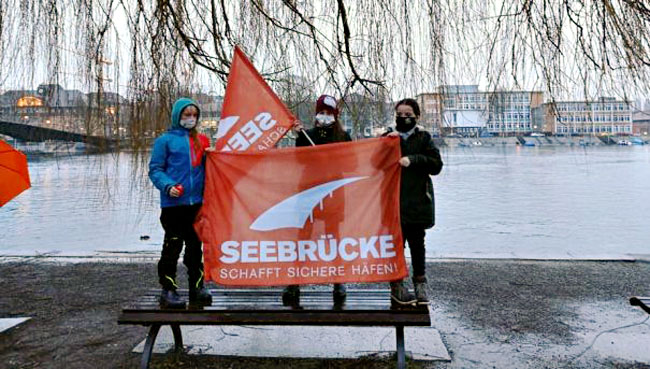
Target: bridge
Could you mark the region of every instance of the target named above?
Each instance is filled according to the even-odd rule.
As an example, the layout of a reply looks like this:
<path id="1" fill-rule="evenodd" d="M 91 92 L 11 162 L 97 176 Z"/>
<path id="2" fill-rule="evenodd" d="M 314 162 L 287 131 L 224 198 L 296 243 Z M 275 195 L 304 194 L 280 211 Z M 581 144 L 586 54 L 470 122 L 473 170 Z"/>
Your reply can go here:
<path id="1" fill-rule="evenodd" d="M 23 141 L 41 142 L 48 140 L 56 140 L 74 142 L 81 142 L 102 147 L 111 146 L 117 141 L 97 136 L 91 136 L 48 128 L 0 120 L 0 134 L 10 136 Z"/>

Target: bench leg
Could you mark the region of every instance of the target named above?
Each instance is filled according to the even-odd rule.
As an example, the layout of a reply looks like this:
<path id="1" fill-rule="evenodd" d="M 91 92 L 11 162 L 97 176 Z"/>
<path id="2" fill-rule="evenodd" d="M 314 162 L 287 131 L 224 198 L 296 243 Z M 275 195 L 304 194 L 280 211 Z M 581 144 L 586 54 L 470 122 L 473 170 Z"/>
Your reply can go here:
<path id="1" fill-rule="evenodd" d="M 175 350 L 178 354 L 179 353 L 183 351 L 183 344 L 182 333 L 179 325 L 177 324 L 170 324 L 173 333 L 175 345 Z"/>
<path id="2" fill-rule="evenodd" d="M 155 324 L 151 326 L 151 327 L 146 339 L 141 360 L 140 369 L 148 369 L 153 351 L 154 343 L 158 333 L 160 329 L 160 324 Z"/>
<path id="3" fill-rule="evenodd" d="M 405 356 L 404 333 L 404 326 L 396 326 L 396 338 L 397 360 L 397 369 L 405 369 Z"/>

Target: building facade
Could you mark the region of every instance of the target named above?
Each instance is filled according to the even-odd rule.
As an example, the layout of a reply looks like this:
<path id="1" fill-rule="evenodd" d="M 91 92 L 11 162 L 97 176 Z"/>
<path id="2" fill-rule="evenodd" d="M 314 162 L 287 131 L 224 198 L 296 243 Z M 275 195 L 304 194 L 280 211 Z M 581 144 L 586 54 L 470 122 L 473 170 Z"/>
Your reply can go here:
<path id="1" fill-rule="evenodd" d="M 628 135 L 632 134 L 632 108 L 630 103 L 612 98 L 603 97 L 595 101 L 564 101 L 547 103 L 543 104 L 544 126 L 550 129 L 552 134 L 561 135 L 587 135 L 610 134 Z"/>
<path id="2" fill-rule="evenodd" d="M 118 94 L 107 92 L 101 94 L 93 93 L 86 94 L 78 90 L 68 90 L 57 84 L 40 84 L 36 90 L 13 90 L 7 91 L 0 96 L 0 117 L 7 120 L 21 123 L 71 132 L 109 137 L 119 135 L 118 128 L 122 127 L 124 131 L 125 119 L 126 115 L 120 112 L 120 107 L 127 101 Z"/>
<path id="3" fill-rule="evenodd" d="M 432 132 L 445 134 L 456 133 L 466 136 L 487 134 L 492 135 L 516 135 L 529 133 L 542 129 L 533 123 L 533 110 L 543 104 L 543 93 L 538 91 L 480 91 L 477 85 L 447 85 L 438 87 L 437 92 L 420 94 L 416 97 L 422 111 L 420 124 Z"/>
<path id="4" fill-rule="evenodd" d="M 650 132 L 650 110 L 646 111 L 637 111 L 632 114 L 633 134 L 638 135 L 648 136 Z"/>

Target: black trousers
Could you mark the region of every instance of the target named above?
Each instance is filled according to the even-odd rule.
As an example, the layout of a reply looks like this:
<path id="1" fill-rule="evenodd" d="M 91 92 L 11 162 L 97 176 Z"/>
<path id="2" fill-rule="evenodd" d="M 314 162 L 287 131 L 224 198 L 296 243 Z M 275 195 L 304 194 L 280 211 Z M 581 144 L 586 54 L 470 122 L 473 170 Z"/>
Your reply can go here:
<path id="1" fill-rule="evenodd" d="M 176 283 L 176 274 L 178 259 L 185 243 L 185 252 L 183 262 L 187 269 L 190 287 L 201 287 L 203 280 L 202 244 L 192 225 L 202 204 L 188 206 L 178 206 L 162 208 L 160 219 L 163 228 L 165 232 L 163 245 L 160 259 L 158 265 L 158 271 L 159 281 L 164 289 L 175 289 L 178 287 Z"/>
<path id="2" fill-rule="evenodd" d="M 414 277 L 420 277 L 425 275 L 425 227 L 417 224 L 406 224 L 402 223 L 401 228 L 405 246 L 407 244 L 410 249 L 413 274 Z"/>

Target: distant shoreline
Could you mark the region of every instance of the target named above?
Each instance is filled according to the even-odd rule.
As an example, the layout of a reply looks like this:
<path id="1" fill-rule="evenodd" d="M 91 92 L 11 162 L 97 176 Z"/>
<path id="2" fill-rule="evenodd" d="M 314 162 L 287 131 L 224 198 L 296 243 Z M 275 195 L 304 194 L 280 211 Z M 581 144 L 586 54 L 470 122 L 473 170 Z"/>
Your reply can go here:
<path id="1" fill-rule="evenodd" d="M 650 143 L 650 136 L 611 136 L 611 143 L 606 143 L 598 137 L 594 136 L 545 136 L 541 137 L 529 136 L 514 136 L 510 137 L 445 137 L 433 138 L 437 146 L 458 147 L 466 147 L 495 146 L 504 145 L 527 146 L 617 146 L 619 141 L 623 141 L 630 142 L 630 146 L 646 145 Z M 638 138 L 643 141 L 643 144 L 633 144 L 631 138 Z"/>

